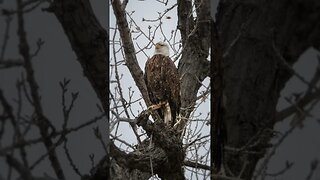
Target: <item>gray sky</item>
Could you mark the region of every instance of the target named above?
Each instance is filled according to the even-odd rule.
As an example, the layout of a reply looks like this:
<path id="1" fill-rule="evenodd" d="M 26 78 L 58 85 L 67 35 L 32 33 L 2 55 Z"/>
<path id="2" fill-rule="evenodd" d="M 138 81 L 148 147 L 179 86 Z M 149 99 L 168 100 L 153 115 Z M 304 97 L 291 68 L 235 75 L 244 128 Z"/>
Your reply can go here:
<path id="1" fill-rule="evenodd" d="M 303 128 L 296 128 L 288 138 L 287 137 L 277 150 L 270 163 L 268 172 L 272 173 L 277 172 L 285 167 L 286 160 L 287 161 L 295 163 L 290 170 L 278 179 L 305 179 L 310 171 L 310 163 L 316 158 L 320 161 L 320 143 L 318 140 L 320 133 L 319 129 L 320 127 L 320 105 L 318 104 L 310 113 L 315 117 L 307 117 L 303 124 Z M 312 48 L 310 48 L 301 56 L 298 62 L 294 65 L 294 69 L 308 81 L 310 81 L 315 72 L 317 65 L 317 57 L 320 53 Z M 295 92 L 303 92 L 308 87 L 295 77 L 292 77 L 287 83 L 285 88 L 281 93 L 281 98 L 276 109 L 280 110 L 289 105 L 284 99 L 283 97 L 288 97 Z M 275 130 L 283 133 L 289 129 L 292 117 L 289 118 L 275 125 Z M 312 179 L 319 180 L 320 178 L 319 166 Z M 272 142 L 276 142 L 277 138 L 274 138 Z"/>

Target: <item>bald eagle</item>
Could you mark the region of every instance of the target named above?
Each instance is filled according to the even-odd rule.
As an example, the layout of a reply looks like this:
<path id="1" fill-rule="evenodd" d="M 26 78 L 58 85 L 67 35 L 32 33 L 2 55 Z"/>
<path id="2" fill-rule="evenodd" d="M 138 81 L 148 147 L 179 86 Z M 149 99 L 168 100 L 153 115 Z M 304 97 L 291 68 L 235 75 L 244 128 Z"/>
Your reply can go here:
<path id="1" fill-rule="evenodd" d="M 177 69 L 174 63 L 169 56 L 169 45 L 163 42 L 158 42 L 155 46 L 155 52 L 153 56 L 146 61 L 145 68 L 145 76 L 144 76 L 150 100 L 154 105 L 158 105 L 158 112 L 160 116 L 164 121 L 167 125 L 172 126 L 176 123 L 176 118 L 179 113 L 181 103 L 180 100 L 180 83 L 179 74 Z"/>

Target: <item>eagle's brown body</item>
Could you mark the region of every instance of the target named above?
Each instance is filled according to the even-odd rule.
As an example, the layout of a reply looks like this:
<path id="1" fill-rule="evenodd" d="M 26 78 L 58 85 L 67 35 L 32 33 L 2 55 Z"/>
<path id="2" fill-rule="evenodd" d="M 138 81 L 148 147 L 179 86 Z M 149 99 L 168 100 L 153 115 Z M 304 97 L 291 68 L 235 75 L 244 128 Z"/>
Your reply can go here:
<path id="1" fill-rule="evenodd" d="M 151 58 L 147 60 L 145 67 L 145 80 L 150 99 L 153 104 L 157 104 L 161 102 L 165 102 L 169 103 L 170 108 L 171 112 L 171 126 L 175 124 L 177 114 L 179 114 L 180 106 L 180 82 L 178 70 L 173 62 L 170 57 L 159 54 L 155 54 Z M 159 112 L 160 117 L 164 117 L 166 113 L 162 107 L 158 112 Z"/>

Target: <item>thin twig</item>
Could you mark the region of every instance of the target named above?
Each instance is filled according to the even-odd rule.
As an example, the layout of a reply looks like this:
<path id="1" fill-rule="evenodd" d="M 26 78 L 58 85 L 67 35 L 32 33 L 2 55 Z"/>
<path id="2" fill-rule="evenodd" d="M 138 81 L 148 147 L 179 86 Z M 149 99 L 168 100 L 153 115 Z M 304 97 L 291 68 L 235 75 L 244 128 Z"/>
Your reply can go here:
<path id="1" fill-rule="evenodd" d="M 5 52 L 9 38 L 10 25 L 12 20 L 12 17 L 9 15 L 7 15 L 6 18 L 6 27 L 5 29 L 3 42 L 1 50 L 0 58 L 0 62 L 2 62 L 4 58 Z"/>
<path id="2" fill-rule="evenodd" d="M 54 170 L 58 178 L 62 180 L 65 180 L 65 176 L 59 161 L 56 155 L 55 151 L 49 151 L 52 147 L 53 143 L 51 139 L 47 138 L 49 135 L 49 129 L 55 131 L 54 127 L 45 115 L 44 115 L 42 107 L 38 90 L 38 85 L 35 79 L 34 74 L 34 70 L 31 61 L 31 56 L 29 50 L 29 45 L 27 41 L 24 22 L 24 12 L 23 7 L 22 0 L 17 0 L 17 13 L 18 27 L 19 47 L 19 51 L 24 60 L 24 67 L 27 73 L 27 80 L 29 84 L 34 108 L 37 118 L 37 124 L 41 135 L 44 139 L 44 143 L 47 150 L 49 154 L 49 159 Z"/>
<path id="3" fill-rule="evenodd" d="M 72 159 L 68 149 L 67 146 L 67 137 L 64 142 L 64 146 L 63 147 L 68 160 L 70 165 L 71 165 L 72 169 L 76 172 L 75 173 L 81 177 L 83 177 L 83 176 L 79 170 L 74 163 Z"/>

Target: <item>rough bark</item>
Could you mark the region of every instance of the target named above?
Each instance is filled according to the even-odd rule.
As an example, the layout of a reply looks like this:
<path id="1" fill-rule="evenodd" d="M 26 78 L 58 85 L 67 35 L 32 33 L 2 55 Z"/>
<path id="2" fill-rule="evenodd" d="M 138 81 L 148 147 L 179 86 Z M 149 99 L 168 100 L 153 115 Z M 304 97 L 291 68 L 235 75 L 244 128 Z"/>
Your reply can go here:
<path id="1" fill-rule="evenodd" d="M 278 101 L 279 94 L 292 74 L 284 64 L 283 59 L 291 66 L 307 48 L 312 47 L 319 48 L 320 36 L 320 27 L 319 23 L 320 15 L 320 2 L 316 0 L 306 0 L 290 1 L 284 0 L 262 1 L 242 1 L 224 0 L 219 3 L 217 17 L 217 25 L 223 50 L 224 85 L 224 92 L 226 96 L 226 107 L 225 120 L 227 131 L 227 139 L 226 146 L 237 148 L 241 148 L 255 144 L 247 150 L 261 152 L 256 154 L 250 154 L 239 152 L 226 151 L 225 160 L 224 164 L 237 176 L 240 172 L 243 165 L 248 161 L 247 166 L 242 174 L 241 178 L 246 179 L 251 179 L 257 163 L 264 155 L 272 134 L 272 130 L 276 120 L 276 105 Z M 228 175 L 232 174 L 227 171 Z"/>
<path id="2" fill-rule="evenodd" d="M 223 122 L 224 109 L 223 106 L 223 83 L 222 52 L 219 36 L 215 22 L 212 20 L 211 25 L 212 29 L 211 30 L 212 33 L 211 38 L 211 49 L 212 55 L 211 70 L 212 72 L 210 73 L 211 83 L 213 86 L 211 90 L 211 113 L 212 117 L 211 130 L 211 146 L 212 152 L 211 156 L 212 162 L 211 160 L 212 173 L 216 173 L 220 171 L 223 155 L 223 147 L 225 139 L 225 132 Z"/>
<path id="3" fill-rule="evenodd" d="M 148 139 L 142 142 L 134 152 L 128 153 L 121 151 L 118 147 L 111 143 L 110 148 L 110 154 L 112 158 L 117 162 L 111 166 L 113 172 L 111 174 L 113 179 L 141 179 L 141 176 L 149 178 L 153 173 L 158 175 L 161 179 L 175 179 L 180 180 L 184 179 L 184 172 L 182 167 L 184 162 L 184 156 L 185 152 L 180 139 L 177 132 L 171 128 L 167 127 L 163 121 L 157 121 L 151 124 L 148 118 L 150 114 L 148 111 L 143 111 L 136 120 L 137 124 L 143 127 L 149 137 L 152 135 L 152 142 Z M 121 171 L 126 173 L 118 174 L 114 172 L 121 172 Z"/>
<path id="4" fill-rule="evenodd" d="M 197 93 L 201 85 L 201 82 L 209 75 L 210 71 L 210 61 L 207 60 L 209 54 L 210 40 L 211 31 L 210 30 L 210 5 L 208 0 L 202 1 L 197 11 L 197 18 L 195 22 L 193 21 L 191 1 L 178 0 L 178 29 L 180 30 L 181 34 L 183 50 L 181 59 L 179 61 L 178 70 L 180 74 L 181 78 L 181 106 L 184 111 L 182 114 L 184 117 L 188 117 L 193 108 L 195 104 Z"/>

